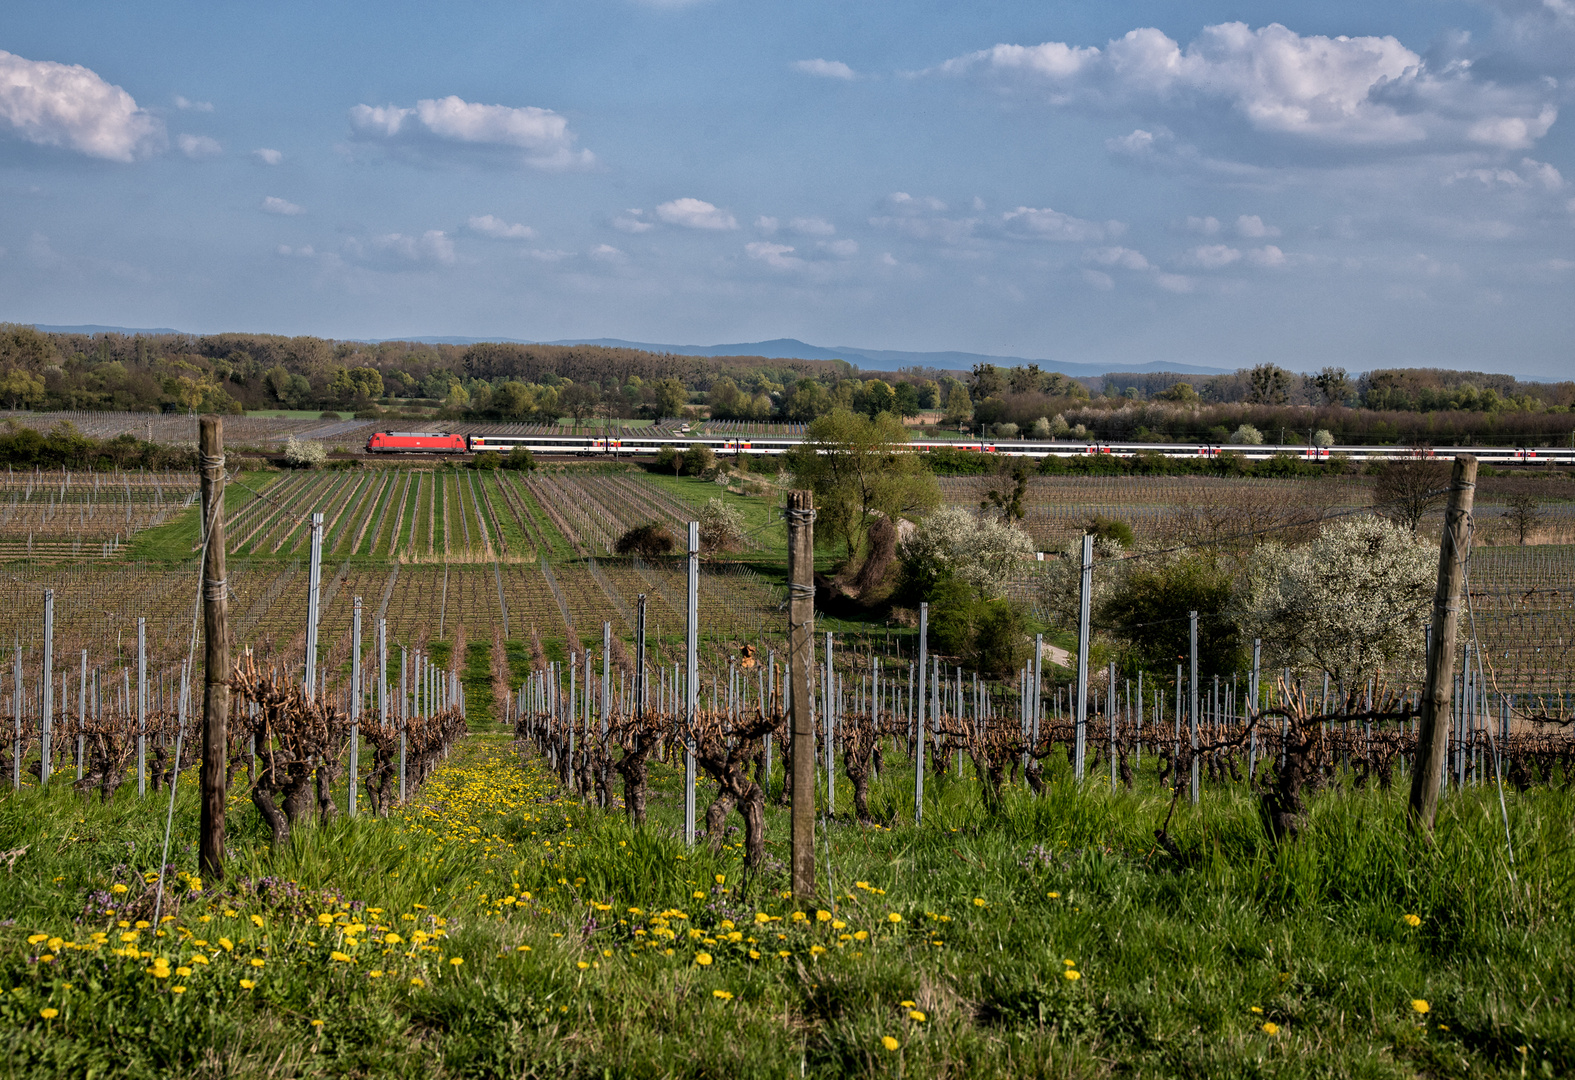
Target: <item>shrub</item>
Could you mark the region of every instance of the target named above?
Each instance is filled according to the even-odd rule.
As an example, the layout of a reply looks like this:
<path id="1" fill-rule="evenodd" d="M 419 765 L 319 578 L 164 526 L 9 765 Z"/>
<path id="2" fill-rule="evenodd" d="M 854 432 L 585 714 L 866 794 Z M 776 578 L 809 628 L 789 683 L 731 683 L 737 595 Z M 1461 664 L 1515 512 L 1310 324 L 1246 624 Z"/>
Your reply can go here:
<path id="1" fill-rule="evenodd" d="M 1335 441 L 1332 433 L 1326 429 L 1318 429 L 1313 437 L 1313 444 L 1318 447 L 1325 448 L 1333 446 Z"/>
<path id="2" fill-rule="evenodd" d="M 945 507 L 930 514 L 900 547 L 907 595 L 923 599 L 944 580 L 955 579 L 984 596 L 995 597 L 1003 591 L 1008 578 L 1034 550 L 1031 538 L 1022 528 L 958 507 Z"/>
<path id="3" fill-rule="evenodd" d="M 529 472 L 536 470 L 536 463 L 530 448 L 523 446 L 516 446 L 510 452 L 506 459 L 502 463 L 502 467 L 512 470 Z"/>
<path id="4" fill-rule="evenodd" d="M 1003 599 L 985 600 L 970 586 L 956 578 L 942 581 L 930 597 L 929 638 L 931 646 L 944 655 L 956 657 L 983 675 L 1009 676 L 1023 664 L 1031 651 L 1026 619 L 1020 606 Z"/>
<path id="5" fill-rule="evenodd" d="M 1049 420 L 1045 417 L 1039 417 L 1032 426 L 1031 431 L 1032 438 L 1039 440 L 1045 440 L 1051 438 L 1051 425 Z"/>
<path id="6" fill-rule="evenodd" d="M 683 456 L 683 471 L 686 475 L 697 476 L 703 476 L 710 472 L 715 466 L 715 453 L 707 446 L 698 443 L 690 446 Z"/>
<path id="7" fill-rule="evenodd" d="M 284 447 L 284 456 L 287 463 L 294 468 L 315 468 L 325 464 L 328 455 L 326 447 L 322 442 L 313 440 L 298 440 L 292 435 L 287 438 Z"/>
<path id="8" fill-rule="evenodd" d="M 1084 527 L 1085 533 L 1092 535 L 1098 540 L 1112 541 L 1126 548 L 1132 547 L 1135 539 L 1132 529 L 1125 521 L 1100 515 L 1093 515 Z"/>
<path id="9" fill-rule="evenodd" d="M 726 551 L 741 544 L 744 536 L 744 521 L 741 513 L 720 498 L 710 498 L 699 516 L 699 532 L 702 550 L 710 552 Z"/>
<path id="10" fill-rule="evenodd" d="M 1007 422 L 995 425 L 995 436 L 1000 439 L 1013 439 L 1017 438 L 1020 430 L 1018 424 Z"/>
<path id="11" fill-rule="evenodd" d="M 1262 444 L 1264 440 L 1262 433 L 1255 427 L 1249 424 L 1243 423 L 1236 428 L 1229 436 L 1229 442 L 1234 444 L 1253 445 Z"/>
<path id="12" fill-rule="evenodd" d="M 482 451 L 474 456 L 469 463 L 470 467 L 477 470 L 496 471 L 500 466 L 500 456 L 494 451 Z"/>
<path id="13" fill-rule="evenodd" d="M 1244 640 L 1261 636 L 1272 663 L 1325 671 L 1348 688 L 1361 685 L 1370 674 L 1399 680 L 1418 671 L 1423 655 L 1424 627 L 1434 593 L 1438 547 L 1416 542 L 1407 527 L 1374 515 L 1330 522 L 1312 543 L 1292 549 L 1270 541 L 1253 551 L 1240 587 L 1236 610 Z"/>
<path id="14" fill-rule="evenodd" d="M 619 555 L 634 555 L 649 559 L 671 554 L 676 545 L 676 540 L 664 527 L 656 523 L 646 523 L 634 527 L 625 532 L 615 543 L 614 550 Z"/>
<path id="15" fill-rule="evenodd" d="M 323 420 L 338 421 L 342 419 L 341 415 L 338 412 L 329 410 L 320 413 L 319 419 Z"/>

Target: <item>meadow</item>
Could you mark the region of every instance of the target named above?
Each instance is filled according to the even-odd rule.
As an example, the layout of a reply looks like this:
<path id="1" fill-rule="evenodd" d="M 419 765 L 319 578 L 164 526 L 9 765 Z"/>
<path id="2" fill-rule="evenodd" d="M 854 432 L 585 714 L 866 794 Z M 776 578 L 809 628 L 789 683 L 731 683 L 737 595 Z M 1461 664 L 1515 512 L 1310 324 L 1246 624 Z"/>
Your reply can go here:
<path id="1" fill-rule="evenodd" d="M 1153 842 L 1171 799 L 1153 779 L 1121 792 L 1053 770 L 1043 797 L 1010 786 L 995 813 L 983 813 L 974 780 L 948 774 L 917 828 L 899 810 L 912 791 L 898 762 L 871 788 L 881 827 L 823 816 L 817 837 L 817 899 L 799 906 L 785 896 L 786 811 L 769 810 L 767 865 L 748 875 L 735 844 L 687 849 L 681 841 L 681 773 L 658 763 L 648 825 L 567 797 L 540 759 L 492 725 L 479 725 L 413 801 L 384 820 L 362 817 L 302 828 L 275 853 L 251 806 L 231 802 L 229 871 L 224 882 L 195 877 L 196 797 L 188 779 L 179 786 L 162 918 L 153 926 L 153 890 L 167 804 L 125 790 L 107 806 L 55 787 L 0 799 L 0 843 L 11 866 L 0 879 L 0 1010 L 11 1035 L 6 1075 L 795 1076 L 1565 1076 L 1575 1067 L 1575 938 L 1571 934 L 1571 797 L 1566 787 L 1509 795 L 1516 862 L 1509 866 L 1491 785 L 1450 793 L 1433 845 L 1406 833 L 1401 795 L 1341 785 L 1319 796 L 1301 839 L 1283 848 L 1266 842 L 1250 795 L 1229 785 L 1175 812 L 1175 854 Z"/>

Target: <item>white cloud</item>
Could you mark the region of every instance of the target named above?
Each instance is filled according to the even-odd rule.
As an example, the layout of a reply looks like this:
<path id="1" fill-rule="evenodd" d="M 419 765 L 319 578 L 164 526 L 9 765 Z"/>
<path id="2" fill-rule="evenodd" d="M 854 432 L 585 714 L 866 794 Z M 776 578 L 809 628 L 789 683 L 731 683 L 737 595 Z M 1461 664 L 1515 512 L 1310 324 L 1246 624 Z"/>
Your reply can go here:
<path id="1" fill-rule="evenodd" d="M 259 208 L 265 212 L 285 216 L 297 216 L 305 213 L 304 207 L 275 196 L 266 196 L 262 201 Z"/>
<path id="2" fill-rule="evenodd" d="M 882 254 L 881 261 L 884 265 L 892 267 L 899 265 L 898 261 L 891 253 L 887 252 Z"/>
<path id="3" fill-rule="evenodd" d="M 1465 169 L 1456 171 L 1445 178 L 1445 183 L 1450 184 L 1462 181 L 1474 181 L 1487 188 L 1501 187 L 1511 189 L 1541 189 L 1550 192 L 1562 190 L 1565 182 L 1559 170 L 1551 164 L 1536 161 L 1528 157 L 1521 159 L 1519 172 L 1506 167 Z"/>
<path id="4" fill-rule="evenodd" d="M 820 237 L 834 235 L 836 231 L 835 227 L 830 222 L 818 217 L 795 217 L 788 224 L 786 229 L 799 235 Z"/>
<path id="5" fill-rule="evenodd" d="M 163 148 L 165 137 L 163 123 L 140 108 L 130 94 L 82 66 L 30 60 L 0 50 L 0 130 L 6 130 L 31 143 L 62 148 L 100 159 L 129 162 Z"/>
<path id="6" fill-rule="evenodd" d="M 554 263 L 572 256 L 574 252 L 554 249 L 530 249 L 527 253 L 530 258 L 547 263 Z"/>
<path id="7" fill-rule="evenodd" d="M 387 268 L 402 269 L 452 265 L 457 261 L 452 239 L 441 230 L 428 230 L 418 237 L 395 233 L 381 235 L 364 240 L 353 239 L 344 246 L 347 254 L 362 261 Z"/>
<path id="8" fill-rule="evenodd" d="M 763 215 L 757 218 L 754 225 L 757 230 L 767 235 L 773 234 L 779 229 L 780 225 L 779 218 Z"/>
<path id="9" fill-rule="evenodd" d="M 274 249 L 278 255 L 288 257 L 312 258 L 317 254 L 311 245 L 293 248 L 287 245 L 281 244 Z"/>
<path id="10" fill-rule="evenodd" d="M 870 224 L 878 228 L 894 229 L 916 240 L 933 241 L 955 246 L 970 242 L 980 220 L 975 218 L 950 218 L 942 216 L 949 208 L 945 202 L 932 196 L 916 197 L 904 192 L 896 192 L 886 199 L 891 214 L 872 216 L 869 220 Z"/>
<path id="11" fill-rule="evenodd" d="M 590 257 L 599 261 L 615 264 L 621 264 L 628 261 L 628 256 L 618 248 L 605 244 L 600 244 L 589 252 Z"/>
<path id="12" fill-rule="evenodd" d="M 939 68 L 942 73 L 984 72 L 1044 92 L 1052 105 L 1191 114 L 1210 107 L 1225 108 L 1256 132 L 1334 145 L 1391 147 L 1440 144 L 1475 144 L 1503 149 L 1525 148 L 1544 135 L 1558 114 L 1552 103 L 1553 87 L 1541 81 L 1508 86 L 1476 77 L 1469 62 L 1446 62 L 1437 69 L 1393 37 L 1303 36 L 1277 23 L 1253 30 L 1243 22 L 1207 26 L 1184 48 L 1156 28 L 1138 28 L 1100 48 L 1052 42 L 1034 46 L 1002 44 L 950 60 Z"/>
<path id="13" fill-rule="evenodd" d="M 745 244 L 746 253 L 752 258 L 759 260 L 774 268 L 789 270 L 802 268 L 804 260 L 796 256 L 794 247 L 770 242 L 756 241 Z"/>
<path id="14" fill-rule="evenodd" d="M 1122 246 L 1111 246 L 1087 250 L 1083 254 L 1083 261 L 1097 265 L 1137 271 L 1149 270 L 1152 264 L 1139 252 Z"/>
<path id="15" fill-rule="evenodd" d="M 522 240 L 531 239 L 536 235 L 533 229 L 523 224 L 510 223 L 489 214 L 469 217 L 467 224 L 471 232 L 497 239 Z"/>
<path id="16" fill-rule="evenodd" d="M 612 223 L 615 228 L 633 234 L 639 234 L 650 230 L 655 227 L 654 223 L 643 219 L 644 211 L 640 209 L 629 209 L 622 215 L 613 219 Z"/>
<path id="17" fill-rule="evenodd" d="M 531 106 L 517 107 L 471 103 L 453 95 L 439 99 L 423 99 L 412 108 L 358 104 L 350 110 L 349 119 L 357 137 L 412 147 L 445 144 L 521 152 L 526 163 L 543 168 L 560 168 L 592 165 L 594 154 L 572 149 L 576 139 L 563 116 L 551 110 Z"/>
<path id="18" fill-rule="evenodd" d="M 1212 216 L 1201 217 L 1189 216 L 1185 222 L 1185 228 L 1189 231 L 1208 236 L 1216 235 L 1222 227 L 1219 220 Z"/>
<path id="19" fill-rule="evenodd" d="M 700 199 L 684 197 L 661 204 L 655 208 L 657 216 L 667 223 L 701 230 L 731 230 L 739 227 L 732 214 Z"/>
<path id="20" fill-rule="evenodd" d="M 1265 245 L 1260 248 L 1250 250 L 1245 254 L 1248 262 L 1256 266 L 1264 268 L 1272 268 L 1284 266 L 1287 262 L 1287 257 L 1283 251 L 1275 245 Z"/>
<path id="21" fill-rule="evenodd" d="M 1181 275 L 1166 273 L 1158 273 L 1155 277 L 1155 282 L 1160 288 L 1173 293 L 1183 294 L 1192 292 L 1194 288 L 1194 283 L 1191 278 Z"/>
<path id="22" fill-rule="evenodd" d="M 1119 234 L 1123 229 L 1116 223 L 1101 223 L 1080 219 L 1052 209 L 1037 209 L 1021 206 L 1002 215 L 1002 223 L 1008 232 L 1015 235 L 1065 242 L 1086 243 L 1105 239 L 1108 233 Z"/>
<path id="23" fill-rule="evenodd" d="M 836 257 L 845 259 L 855 257 L 859 251 L 859 246 L 856 241 L 849 239 L 844 239 L 827 242 L 822 245 L 825 250 Z"/>
<path id="24" fill-rule="evenodd" d="M 1104 291 L 1112 290 L 1115 285 L 1114 279 L 1108 274 L 1101 271 L 1084 268 L 1082 272 L 1083 279 L 1094 288 Z"/>
<path id="25" fill-rule="evenodd" d="M 1241 251 L 1223 244 L 1198 246 L 1188 254 L 1188 261 L 1204 269 L 1219 269 L 1237 261 L 1242 257 Z"/>
<path id="26" fill-rule="evenodd" d="M 1281 229 L 1265 224 L 1259 215 L 1243 215 L 1239 216 L 1236 222 L 1236 232 L 1239 237 L 1251 239 L 1272 238 L 1281 236 Z"/>
<path id="27" fill-rule="evenodd" d="M 177 144 L 184 155 L 193 159 L 199 159 L 219 156 L 222 152 L 222 146 L 213 138 L 206 136 L 187 134 L 181 134 L 177 139 Z"/>
<path id="28" fill-rule="evenodd" d="M 852 80 L 856 78 L 856 73 L 848 64 L 838 61 L 819 59 L 809 59 L 796 62 L 793 66 L 796 71 L 814 76 L 844 80 Z"/>
<path id="29" fill-rule="evenodd" d="M 174 101 L 177 109 L 184 111 L 195 111 L 209 113 L 214 112 L 214 106 L 209 102 L 196 101 L 188 99 L 180 95 L 176 95 Z"/>
<path id="30" fill-rule="evenodd" d="M 263 165 L 276 166 L 282 163 L 284 156 L 281 151 L 276 149 L 260 148 L 252 151 L 252 156 Z"/>

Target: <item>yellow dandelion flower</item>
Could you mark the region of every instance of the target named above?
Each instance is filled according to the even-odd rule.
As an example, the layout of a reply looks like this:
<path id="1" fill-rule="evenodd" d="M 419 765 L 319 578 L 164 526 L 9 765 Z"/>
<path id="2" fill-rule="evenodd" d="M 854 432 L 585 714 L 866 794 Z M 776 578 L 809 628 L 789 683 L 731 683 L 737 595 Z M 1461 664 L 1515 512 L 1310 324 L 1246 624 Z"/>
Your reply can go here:
<path id="1" fill-rule="evenodd" d="M 892 912 L 887 915 L 888 921 L 894 924 L 900 923 L 904 920 L 900 913 Z"/>
<path id="2" fill-rule="evenodd" d="M 254 988 L 256 984 L 253 980 L 247 979 L 241 979 L 239 982 L 240 987 L 245 990 L 250 990 Z"/>
<path id="3" fill-rule="evenodd" d="M 1427 1014 L 1430 1010 L 1430 1005 L 1425 999 L 1414 999 L 1410 1002 L 1412 1010 L 1419 1014 Z"/>
<path id="4" fill-rule="evenodd" d="M 986 906 L 986 901 L 982 898 L 976 897 L 973 901 L 974 906 L 981 907 Z"/>
<path id="5" fill-rule="evenodd" d="M 176 975 L 184 978 L 190 976 L 192 970 L 188 967 L 183 966 L 175 969 L 175 973 Z"/>
<path id="6" fill-rule="evenodd" d="M 410 985 L 420 988 L 426 985 L 424 981 L 419 977 L 413 977 L 410 981 Z"/>
<path id="7" fill-rule="evenodd" d="M 1412 928 L 1418 927 L 1421 923 L 1420 917 L 1414 914 L 1408 913 L 1402 916 L 1402 921 L 1408 926 Z"/>
<path id="8" fill-rule="evenodd" d="M 714 874 L 714 880 L 717 885 L 725 884 L 726 877 L 722 874 Z"/>
<path id="9" fill-rule="evenodd" d="M 1272 1022 L 1266 1022 L 1261 1026 L 1261 1030 L 1266 1034 L 1273 1036 L 1277 1035 L 1280 1030 L 1279 1026 Z"/>
<path id="10" fill-rule="evenodd" d="M 927 1019 L 926 1014 L 919 1010 L 911 1008 L 908 1014 L 910 1019 L 916 1022 L 923 1023 Z"/>
<path id="11" fill-rule="evenodd" d="M 184 993 L 186 989 L 185 985 L 171 986 L 171 993 L 179 995 Z"/>
<path id="12" fill-rule="evenodd" d="M 40 1010 L 40 1016 L 46 1020 L 52 1020 L 59 1015 L 58 1009 L 47 1007 Z"/>
<path id="13" fill-rule="evenodd" d="M 817 910 L 816 915 L 816 920 L 819 922 L 830 922 L 832 917 L 830 911 L 821 910 Z"/>
<path id="14" fill-rule="evenodd" d="M 724 1001 L 731 1000 L 734 995 L 727 990 L 717 989 L 712 992 L 714 998 Z"/>
<path id="15" fill-rule="evenodd" d="M 1255 1014 L 1262 1014 L 1263 1011 L 1261 1007 L 1255 1006 L 1251 1006 L 1249 1011 Z"/>
<path id="16" fill-rule="evenodd" d="M 882 1037 L 881 1042 L 883 1047 L 888 1051 L 896 1051 L 900 1045 L 897 1039 L 889 1035 Z"/>
<path id="17" fill-rule="evenodd" d="M 916 1007 L 916 1002 L 912 1000 L 904 1000 L 900 1002 L 901 1007 L 909 1009 Z"/>
<path id="18" fill-rule="evenodd" d="M 1052 891 L 1047 894 L 1048 898 L 1053 899 L 1059 899 L 1061 895 L 1060 892 Z"/>
<path id="19" fill-rule="evenodd" d="M 331 959 L 336 962 L 347 963 L 353 962 L 352 958 L 348 955 L 342 952 L 336 950 L 331 953 Z"/>
<path id="20" fill-rule="evenodd" d="M 1077 970 L 1068 968 L 1063 972 L 1064 978 L 1070 981 L 1076 981 L 1080 979 L 1081 975 Z"/>
<path id="21" fill-rule="evenodd" d="M 464 963 L 464 959 L 461 957 L 452 957 L 449 961 L 450 965 L 456 967 L 456 968 L 460 966 Z"/>
<path id="22" fill-rule="evenodd" d="M 713 962 L 713 958 L 709 953 L 701 952 L 694 957 L 694 963 L 701 966 L 708 966 Z"/>
<path id="23" fill-rule="evenodd" d="M 311 1026 L 317 1029 L 321 1029 L 324 1025 L 324 1021 L 320 1019 L 313 1019 L 310 1023 Z"/>
<path id="24" fill-rule="evenodd" d="M 250 966 L 256 968 L 260 968 L 265 965 L 265 961 L 261 958 L 254 957 L 249 962 Z"/>

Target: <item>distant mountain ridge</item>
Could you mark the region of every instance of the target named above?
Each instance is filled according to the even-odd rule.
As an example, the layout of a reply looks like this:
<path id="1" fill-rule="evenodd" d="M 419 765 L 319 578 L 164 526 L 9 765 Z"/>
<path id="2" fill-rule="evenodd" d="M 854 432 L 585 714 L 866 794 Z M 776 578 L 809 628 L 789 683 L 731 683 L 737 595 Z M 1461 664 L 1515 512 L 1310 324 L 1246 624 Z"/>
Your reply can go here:
<path id="1" fill-rule="evenodd" d="M 913 366 L 965 371 L 980 363 L 1011 367 L 1036 363 L 1044 371 L 1085 378 L 1097 377 L 1114 372 L 1148 373 L 1157 372 L 1204 375 L 1227 374 L 1235 369 L 1174 363 L 1154 362 L 1138 365 L 1115 366 L 955 351 L 916 351 L 868 349 L 846 346 L 827 348 L 790 338 L 706 346 L 651 343 L 608 338 L 575 338 L 541 342 L 525 339 L 498 337 L 423 336 L 365 340 L 375 344 L 382 341 L 409 341 L 430 344 L 467 345 L 490 342 L 517 344 L 588 345 L 692 356 L 757 356 L 773 359 L 844 360 L 863 369 L 888 371 Z M 180 334 L 184 332 L 169 328 L 143 329 L 95 325 L 60 326 L 34 324 L 39 331 L 58 333 Z"/>

